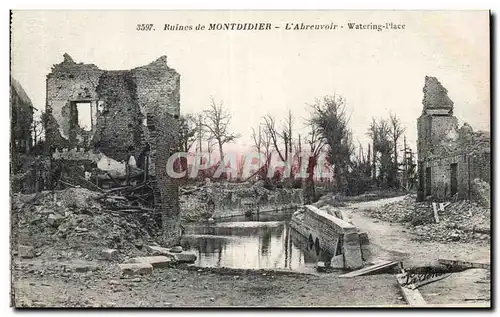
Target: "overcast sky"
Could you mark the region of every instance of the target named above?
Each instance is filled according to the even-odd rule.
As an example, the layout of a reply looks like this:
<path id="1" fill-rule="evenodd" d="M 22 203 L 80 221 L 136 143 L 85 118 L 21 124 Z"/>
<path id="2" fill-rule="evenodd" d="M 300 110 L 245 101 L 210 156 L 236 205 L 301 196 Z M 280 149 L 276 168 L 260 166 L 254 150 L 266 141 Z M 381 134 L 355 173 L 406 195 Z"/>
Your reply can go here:
<path id="1" fill-rule="evenodd" d="M 455 115 L 462 121 L 466 121 L 476 129 L 490 130 L 489 35 L 488 11 L 466 12 L 401 12 L 327 11 L 285 12 L 273 11 L 242 12 L 102 11 L 15 11 L 12 22 L 12 74 L 24 88 L 37 109 L 45 109 L 45 79 L 53 65 L 62 62 L 65 51 L 77 62 L 92 63 L 105 70 L 128 69 L 147 64 L 166 54 L 169 65 L 181 74 L 181 113 L 199 112 L 207 107 L 211 96 L 229 108 L 233 116 L 232 129 L 244 136 L 227 150 L 251 145 L 251 127 L 257 127 L 262 116 L 268 113 L 281 120 L 291 108 L 296 119 L 296 125 L 304 133 L 302 118 L 308 115 L 308 103 L 321 96 L 339 94 L 347 99 L 354 137 L 365 145 L 368 141 L 366 130 L 372 117 L 388 117 L 390 112 L 396 113 L 407 128 L 406 137 L 416 151 L 416 118 L 421 115 L 424 79 L 426 75 L 437 77 L 446 88 L 455 104 Z M 264 22 L 281 27 L 270 31 L 163 31 L 163 24 L 196 25 L 219 22 Z M 285 23 L 344 24 L 346 29 L 334 31 L 285 31 Z M 348 31 L 347 22 L 362 23 L 404 23 L 406 30 L 385 30 L 381 32 L 370 30 Z M 135 30 L 137 23 L 154 23 L 154 32 L 139 32 Z"/>

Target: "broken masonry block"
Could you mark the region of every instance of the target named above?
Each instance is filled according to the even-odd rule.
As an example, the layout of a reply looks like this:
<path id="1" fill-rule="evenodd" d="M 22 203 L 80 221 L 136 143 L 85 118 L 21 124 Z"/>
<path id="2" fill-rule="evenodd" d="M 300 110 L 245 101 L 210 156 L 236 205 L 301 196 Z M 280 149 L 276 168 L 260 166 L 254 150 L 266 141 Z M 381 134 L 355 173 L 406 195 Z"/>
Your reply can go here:
<path id="1" fill-rule="evenodd" d="M 173 252 L 172 249 L 169 249 L 157 246 L 146 246 L 147 251 L 155 255 L 160 255 L 168 257 L 173 260 L 177 262 L 184 263 L 192 263 L 196 261 L 197 260 L 197 256 L 193 253 L 184 251 L 182 251 L 178 253 Z"/>
<path id="2" fill-rule="evenodd" d="M 345 267 L 344 260 L 344 255 L 342 254 L 338 255 L 337 255 L 331 258 L 330 263 L 330 267 L 335 268 L 343 268 Z"/>
<path id="3" fill-rule="evenodd" d="M 349 269 L 357 269 L 363 267 L 363 261 L 361 251 L 360 241 L 358 233 L 349 233 L 344 235 L 343 251 L 345 263 L 345 267 Z"/>
<path id="4" fill-rule="evenodd" d="M 170 253 L 169 249 L 163 247 L 157 246 L 146 246 L 145 249 L 153 255 L 170 255 Z"/>
<path id="5" fill-rule="evenodd" d="M 118 265 L 123 275 L 133 276 L 134 275 L 148 275 L 152 274 L 153 268 L 152 264 L 146 263 L 123 263 L 125 264 L 120 264 Z"/>
<path id="6" fill-rule="evenodd" d="M 137 257 L 129 259 L 124 263 L 146 263 L 152 265 L 152 267 L 157 268 L 167 267 L 172 261 L 172 259 L 168 257 L 164 256 L 151 256 L 147 257 Z"/>
<path id="7" fill-rule="evenodd" d="M 360 243 L 361 253 L 363 261 L 368 262 L 371 257 L 371 252 L 368 235 L 367 234 L 366 232 L 361 232 L 360 234 L 359 232 L 359 237 Z"/>
<path id="8" fill-rule="evenodd" d="M 18 249 L 18 253 L 21 258 L 34 258 L 35 256 L 35 251 L 33 246 L 29 246 L 19 245 Z"/>
<path id="9" fill-rule="evenodd" d="M 114 249 L 105 249 L 101 251 L 101 256 L 105 259 L 111 261 L 117 260 L 119 255 L 119 254 L 118 250 Z"/>
<path id="10" fill-rule="evenodd" d="M 193 263 L 197 260 L 197 256 L 193 253 L 187 252 L 182 252 L 180 253 L 171 253 L 175 261 L 182 263 Z"/>
<path id="11" fill-rule="evenodd" d="M 170 252 L 177 253 L 181 253 L 183 250 L 182 246 L 175 246 L 171 248 L 170 251 Z"/>
<path id="12" fill-rule="evenodd" d="M 72 271 L 79 273 L 83 273 L 96 271 L 99 270 L 99 266 L 94 263 L 88 262 L 78 262 L 70 265 Z"/>
<path id="13" fill-rule="evenodd" d="M 360 244 L 361 246 L 366 245 L 370 244 L 369 243 L 369 241 L 368 234 L 365 232 L 360 232 L 359 235 Z"/>

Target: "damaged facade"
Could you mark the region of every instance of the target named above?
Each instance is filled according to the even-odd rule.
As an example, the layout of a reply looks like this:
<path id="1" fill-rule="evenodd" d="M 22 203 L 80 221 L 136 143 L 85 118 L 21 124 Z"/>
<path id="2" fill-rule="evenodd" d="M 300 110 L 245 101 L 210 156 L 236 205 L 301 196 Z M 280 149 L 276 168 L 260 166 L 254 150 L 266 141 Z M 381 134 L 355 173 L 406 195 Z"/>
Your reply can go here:
<path id="1" fill-rule="evenodd" d="M 29 153 L 32 146 L 32 135 L 33 113 L 35 109 L 30 99 L 20 84 L 12 77 L 10 79 L 10 95 L 11 129 L 11 149 L 18 153 Z"/>
<path id="2" fill-rule="evenodd" d="M 146 168 L 150 176 L 150 185 L 154 194 L 154 206 L 156 211 L 161 214 L 166 244 L 177 238 L 179 231 L 179 212 L 178 185 L 166 175 L 166 164 L 168 157 L 176 150 L 180 104 L 180 76 L 174 69 L 167 67 L 167 57 L 163 56 L 148 65 L 129 70 L 109 71 L 100 69 L 94 64 L 75 63 L 68 54 L 64 54 L 64 62 L 53 66 L 51 73 L 47 75 L 46 88 L 47 92 L 46 109 L 47 117 L 46 128 L 46 140 L 54 159 L 92 161 L 98 168 L 110 171 L 123 165 L 130 155 L 134 155 L 138 167 Z"/>
<path id="3" fill-rule="evenodd" d="M 417 119 L 418 137 L 418 158 L 419 182 L 418 199 L 422 200 L 426 197 L 431 196 L 437 199 L 447 199 L 453 197 L 464 199 L 471 199 L 472 186 L 478 179 L 483 182 L 490 183 L 490 133 L 481 131 L 476 132 L 466 123 L 459 128 L 458 120 L 453 114 L 454 102 L 447 96 L 447 91 L 436 78 L 426 76 L 423 90 L 424 94 L 422 115 Z"/>

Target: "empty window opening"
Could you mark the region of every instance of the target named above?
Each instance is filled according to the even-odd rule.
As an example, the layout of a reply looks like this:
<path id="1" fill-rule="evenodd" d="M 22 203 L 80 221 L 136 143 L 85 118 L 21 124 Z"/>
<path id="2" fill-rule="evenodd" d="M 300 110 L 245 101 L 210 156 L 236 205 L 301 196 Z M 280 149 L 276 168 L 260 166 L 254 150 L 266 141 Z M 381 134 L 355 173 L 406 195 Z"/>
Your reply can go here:
<path id="1" fill-rule="evenodd" d="M 78 126 L 85 131 L 91 131 L 92 129 L 93 124 L 92 120 L 93 114 L 92 103 L 90 102 L 76 102 L 75 105 L 74 109 L 76 110 L 77 122 Z"/>

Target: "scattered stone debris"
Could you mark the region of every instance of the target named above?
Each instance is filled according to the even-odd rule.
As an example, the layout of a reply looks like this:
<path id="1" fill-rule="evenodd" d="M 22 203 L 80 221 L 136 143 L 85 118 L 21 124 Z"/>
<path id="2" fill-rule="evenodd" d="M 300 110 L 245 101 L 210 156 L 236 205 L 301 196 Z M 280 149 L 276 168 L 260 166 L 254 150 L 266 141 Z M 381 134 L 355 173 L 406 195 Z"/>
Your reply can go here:
<path id="1" fill-rule="evenodd" d="M 115 260 L 127 254 L 140 255 L 146 255 L 147 251 L 139 249 L 136 245 L 145 245 L 154 243 L 160 230 L 151 212 L 128 212 L 111 210 L 99 199 L 103 194 L 83 188 L 71 188 L 58 191 L 45 191 L 35 194 L 13 194 L 11 211 L 13 224 L 16 228 L 13 232 L 12 242 L 15 249 L 19 249 L 20 256 L 34 257 L 34 250 L 40 251 L 47 256 L 60 259 L 86 258 L 87 260 L 106 258 L 102 253 L 104 249 L 112 249 L 119 250 L 120 255 L 112 252 L 108 255 Z"/>
<path id="2" fill-rule="evenodd" d="M 94 262 L 90 261 L 80 260 L 73 260 L 64 265 L 68 271 L 79 273 L 93 272 L 99 270 L 100 268 L 98 264 Z"/>
<path id="3" fill-rule="evenodd" d="M 177 246 L 170 249 L 162 247 L 156 246 L 146 246 L 146 250 L 153 255 L 160 255 L 168 257 L 178 263 L 194 263 L 198 257 L 196 255 L 190 252 L 183 251 L 181 246 Z M 175 249 L 178 252 L 174 252 Z"/>
<path id="4" fill-rule="evenodd" d="M 449 242 L 458 241 L 465 242 L 473 240 L 479 240 L 489 243 L 490 239 L 490 231 L 491 209 L 481 206 L 476 202 L 464 201 L 451 202 L 442 210 L 438 210 L 440 222 L 436 224 L 431 202 L 415 202 L 415 195 L 407 195 L 402 200 L 384 205 L 379 208 L 367 211 L 371 217 L 377 218 L 389 222 L 406 224 L 410 228 L 424 241 L 434 241 Z"/>
<path id="5" fill-rule="evenodd" d="M 482 206 L 487 208 L 491 208 L 491 193 L 490 184 L 480 179 L 476 178 L 472 183 L 471 190 L 471 196 Z"/>

